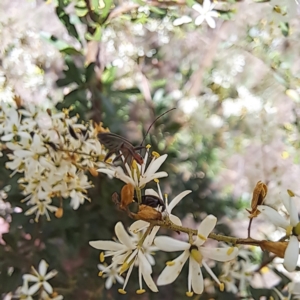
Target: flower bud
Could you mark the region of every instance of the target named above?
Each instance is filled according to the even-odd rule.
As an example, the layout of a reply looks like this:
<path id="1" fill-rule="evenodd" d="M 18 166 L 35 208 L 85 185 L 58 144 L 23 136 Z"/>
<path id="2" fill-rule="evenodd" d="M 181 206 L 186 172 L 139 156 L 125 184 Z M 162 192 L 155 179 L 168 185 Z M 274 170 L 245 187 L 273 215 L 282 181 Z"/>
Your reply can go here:
<path id="1" fill-rule="evenodd" d="M 162 214 L 158 211 L 152 207 L 147 205 L 143 205 L 143 204 L 139 206 L 139 210 L 137 214 L 134 214 L 137 219 L 148 221 L 146 220 L 161 220 L 162 218 Z"/>
<path id="2" fill-rule="evenodd" d="M 258 216 L 261 213 L 257 210 L 257 206 L 260 205 L 262 205 L 267 194 L 267 188 L 266 184 L 260 181 L 258 181 L 253 191 L 252 201 L 251 202 L 251 206 L 252 210 L 251 211 L 247 209 L 248 212 L 250 213 L 249 218 L 253 218 Z"/>
<path id="3" fill-rule="evenodd" d="M 55 215 L 57 218 L 61 218 L 63 215 L 63 209 L 64 208 L 60 207 L 56 210 Z"/>
<path id="4" fill-rule="evenodd" d="M 124 185 L 121 191 L 121 202 L 120 207 L 121 209 L 125 209 L 127 206 L 133 202 L 134 190 L 134 188 L 132 184 L 128 184 Z"/>
<path id="5" fill-rule="evenodd" d="M 289 242 L 279 242 L 265 241 L 261 241 L 260 246 L 263 251 L 266 250 L 270 252 L 275 254 L 276 255 L 281 258 L 284 258 L 284 256 L 288 243 Z"/>

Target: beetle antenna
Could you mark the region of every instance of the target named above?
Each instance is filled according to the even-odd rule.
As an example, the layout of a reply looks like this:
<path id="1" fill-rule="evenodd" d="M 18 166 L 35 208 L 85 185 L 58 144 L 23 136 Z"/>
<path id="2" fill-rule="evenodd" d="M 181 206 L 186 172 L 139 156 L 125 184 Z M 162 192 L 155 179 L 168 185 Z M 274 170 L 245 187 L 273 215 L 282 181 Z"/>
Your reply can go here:
<path id="1" fill-rule="evenodd" d="M 171 109 L 170 109 L 160 115 L 152 122 L 147 131 L 142 142 L 140 146 L 142 146 L 150 130 L 156 121 L 166 114 L 175 109 L 177 108 L 173 108 Z"/>

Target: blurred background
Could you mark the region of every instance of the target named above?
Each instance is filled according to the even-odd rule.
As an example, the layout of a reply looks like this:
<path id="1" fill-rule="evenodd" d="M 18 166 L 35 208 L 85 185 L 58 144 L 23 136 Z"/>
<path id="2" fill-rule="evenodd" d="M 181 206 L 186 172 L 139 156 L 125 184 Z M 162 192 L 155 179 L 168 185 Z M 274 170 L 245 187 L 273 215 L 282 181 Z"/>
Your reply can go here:
<path id="1" fill-rule="evenodd" d="M 160 181 L 164 193 L 168 193 L 170 199 L 187 189 L 193 190 L 173 212 L 183 220 L 184 225 L 194 227 L 208 214 L 212 213 L 218 217 L 217 233 L 247 237 L 248 220 L 245 208 L 249 208 L 254 186 L 259 179 L 268 185 L 267 203 L 275 207 L 280 203 L 280 197 L 288 188 L 300 194 L 299 134 L 300 130 L 300 6 L 294 0 L 268 1 L 219 1 L 214 9 L 219 12 L 215 29 L 211 28 L 204 22 L 198 27 L 193 22 L 177 25 L 181 16 L 197 17 L 197 12 L 191 8 L 193 1 L 142 1 L 82 0 L 0 0 L 0 101 L 9 102 L 17 94 L 26 102 L 48 108 L 74 108 L 71 114 L 79 114 L 81 119 L 100 122 L 112 132 L 127 138 L 135 145 L 139 145 L 149 126 L 157 116 L 172 108 L 177 108 L 156 121 L 145 141 L 161 154 L 168 153 L 168 158 L 163 168 L 170 176 Z M 5 299 L 22 284 L 22 274 L 30 272 L 30 265 L 36 265 L 43 258 L 59 273 L 51 282 L 55 289 L 67 299 L 132 299 L 138 287 L 135 280 L 130 279 L 127 296 L 119 295 L 116 287 L 106 291 L 103 279 L 98 277 L 99 252 L 87 245 L 90 240 L 111 239 L 114 234 L 114 226 L 119 219 L 128 227 L 131 223 L 127 216 L 116 210 L 110 196 L 121 189 L 121 183 L 102 174 L 92 179 L 95 187 L 88 192 L 92 203 L 87 202 L 76 211 L 65 205 L 62 219 L 52 218 L 51 223 L 42 218 L 36 224 L 31 216 L 24 216 L 22 198 L 17 182 L 18 174 L 10 179 L 10 171 L 5 168 L 5 154 L 0 160 L 0 295 Z M 161 287 L 158 295 L 148 292 L 138 297 L 145 299 L 178 299 L 185 297 L 187 280 L 184 272 L 171 286 Z M 212 287 L 210 291 L 194 299 L 240 299 L 237 295 L 219 292 Z M 166 255 L 157 253 L 154 274 L 156 279 L 167 259 Z M 278 278 L 276 284 L 283 284 L 286 275 L 276 270 Z M 253 237 L 265 236 L 260 226 L 253 231 Z M 263 254 L 258 252 L 255 259 L 261 261 Z M 259 300 L 253 291 L 252 297 Z"/>

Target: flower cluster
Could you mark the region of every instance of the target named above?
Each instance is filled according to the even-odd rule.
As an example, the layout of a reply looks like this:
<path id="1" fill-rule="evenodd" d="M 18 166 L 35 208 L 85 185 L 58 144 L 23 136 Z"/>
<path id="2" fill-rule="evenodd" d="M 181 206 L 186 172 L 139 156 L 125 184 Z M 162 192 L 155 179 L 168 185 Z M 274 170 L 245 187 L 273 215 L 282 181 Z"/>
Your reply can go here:
<path id="1" fill-rule="evenodd" d="M 22 201 L 32 207 L 24 214 L 29 215 L 35 213 L 37 221 L 40 215 L 46 215 L 48 220 L 50 219 L 49 212 L 55 212 L 58 217 L 63 214 L 62 199 L 70 199 L 70 204 L 75 210 L 88 199 L 87 190 L 92 187 L 85 172 L 89 171 L 93 175 L 97 176 L 96 169 L 102 166 L 102 162 L 106 153 L 97 138 L 97 134 L 100 128 L 91 123 L 78 123 L 78 116 L 70 117 L 68 109 L 57 113 L 31 105 L 24 108 L 2 103 L 0 109 L 0 138 L 8 153 L 7 155 L 10 161 L 6 163 L 6 167 L 14 172 L 11 174 L 22 173 L 19 183 L 25 197 Z"/>
<path id="2" fill-rule="evenodd" d="M 190 297 L 195 293 L 200 295 L 204 289 L 204 283 L 201 269 L 202 265 L 208 273 L 212 276 L 222 291 L 224 287 L 207 263 L 206 260 L 214 260 L 222 262 L 229 261 L 236 257 L 238 253 L 238 248 L 234 247 L 213 248 L 203 247 L 203 245 L 214 228 L 217 221 L 216 217 L 212 215 L 207 216 L 199 226 L 194 238 L 190 236 L 188 243 L 165 236 L 155 237 L 161 226 L 151 224 L 154 215 L 160 220 L 167 222 L 173 226 L 182 226 L 181 220 L 172 213 L 173 208 L 186 196 L 192 192 L 189 190 L 182 192 L 169 203 L 167 195 L 163 197 L 158 178 L 167 177 L 167 172 L 157 172 L 168 156 L 152 152 L 152 158 L 150 158 L 150 146 L 148 146 L 140 165 L 134 161 L 129 165 L 123 157 L 124 167 L 106 168 L 100 168 L 98 171 L 121 180 L 126 184 L 121 194 L 121 203 L 119 206 L 128 212 L 127 206 L 133 201 L 129 186 L 135 190 L 136 197 L 133 198 L 140 204 L 140 210 L 134 216 L 139 219 L 130 226 L 131 236 L 126 232 L 121 222 L 117 223 L 115 227 L 116 241 L 91 241 L 90 245 L 94 248 L 105 251 L 100 254 L 101 263 L 107 257 L 111 256 L 111 262 L 107 267 L 102 264 L 98 266 L 101 271 L 99 274 L 107 279 L 105 286 L 109 289 L 116 280 L 124 286 L 118 292 L 125 294 L 125 289 L 134 266 L 138 267 L 139 283 L 138 295 L 145 292 L 142 285 L 142 278 L 152 292 L 158 292 L 158 286 L 172 283 L 179 275 L 185 263 L 189 258 L 188 290 L 186 294 Z M 155 263 L 152 253 L 157 250 L 169 252 L 178 251 L 184 252 L 173 261 L 169 262 L 158 278 L 157 286 L 152 278 L 152 267 Z M 152 189 L 144 189 L 147 183 L 154 180 L 157 184 L 158 193 Z M 158 214 L 150 213 L 150 208 L 162 213 Z M 127 270 L 126 278 L 120 277 Z M 130 197 L 129 201 L 122 197 Z"/>
<path id="3" fill-rule="evenodd" d="M 290 217 L 289 221 L 287 220 L 280 214 L 274 209 L 268 206 L 264 205 L 259 205 L 258 208 L 262 215 L 269 219 L 275 226 L 284 229 L 286 234 L 286 238 L 289 238 L 288 244 L 285 251 L 284 256 L 284 266 L 288 272 L 293 272 L 296 268 L 299 256 L 299 242 L 298 238 L 300 234 L 300 225 L 298 213 L 296 205 L 292 199 L 295 195 L 292 191 L 288 190 L 289 198 L 283 198 L 282 201 Z"/>

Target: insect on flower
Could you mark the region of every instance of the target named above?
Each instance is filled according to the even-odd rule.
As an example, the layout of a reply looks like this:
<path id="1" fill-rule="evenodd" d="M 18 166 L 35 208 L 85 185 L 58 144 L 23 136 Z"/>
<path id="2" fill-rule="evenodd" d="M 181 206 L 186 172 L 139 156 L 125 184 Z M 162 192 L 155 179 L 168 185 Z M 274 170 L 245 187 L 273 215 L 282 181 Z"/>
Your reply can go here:
<path id="1" fill-rule="evenodd" d="M 103 132 L 98 134 L 98 138 L 100 141 L 109 151 L 106 155 L 104 161 L 106 161 L 113 153 L 118 153 L 118 154 L 114 161 L 121 157 L 123 155 L 125 158 L 125 164 L 129 158 L 130 160 L 134 159 L 138 164 L 143 165 L 143 159 L 140 154 L 135 151 L 137 151 L 145 148 L 143 144 L 148 133 L 155 122 L 164 115 L 176 108 L 172 108 L 159 116 L 155 119 L 149 127 L 142 142 L 140 146 L 134 147 L 129 141 L 123 137 L 113 133 L 107 132 Z"/>
<path id="2" fill-rule="evenodd" d="M 156 196 L 152 195 L 143 195 L 142 198 L 142 204 L 153 207 L 153 208 L 157 208 L 159 207 L 161 212 L 165 211 L 166 207 L 164 202 L 163 201 L 163 200 Z M 134 196 L 134 200 L 138 200 L 135 198 Z"/>

